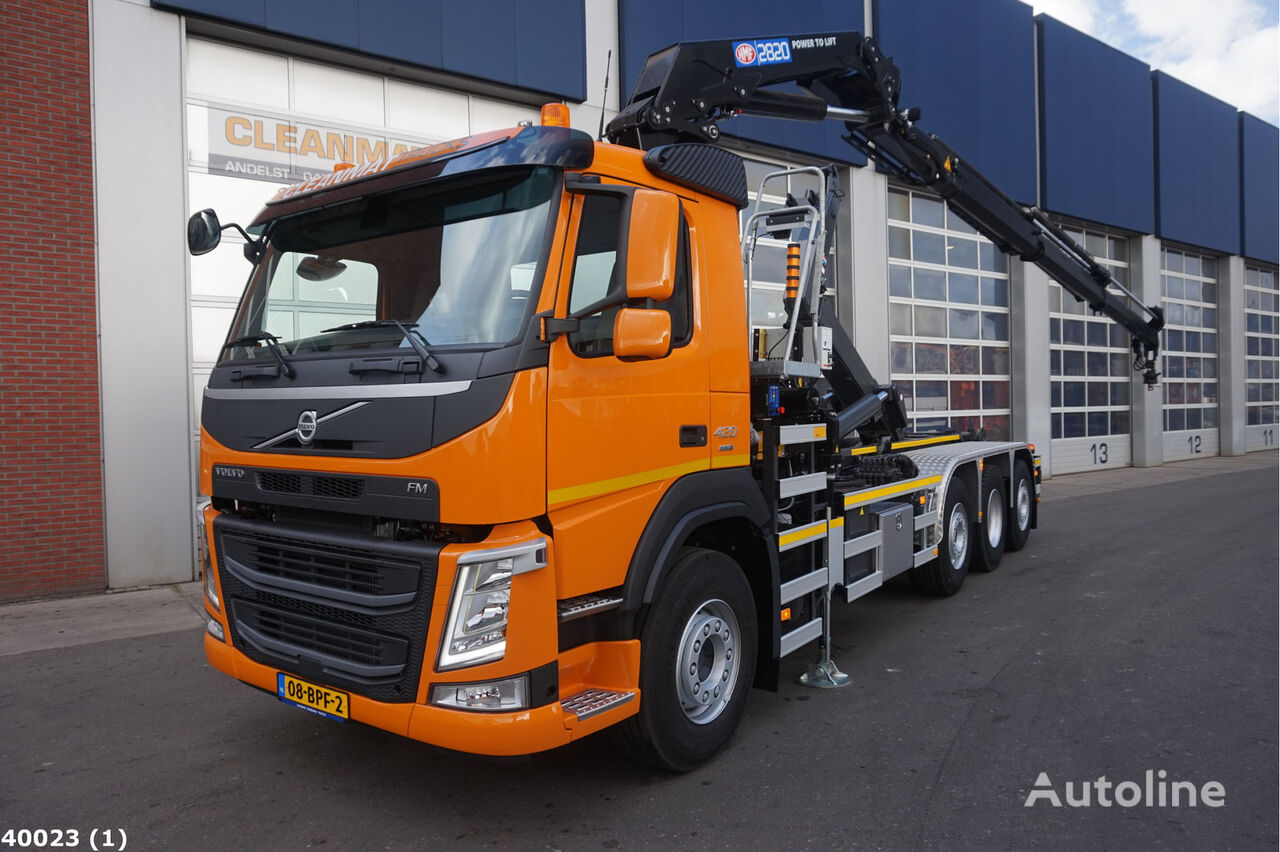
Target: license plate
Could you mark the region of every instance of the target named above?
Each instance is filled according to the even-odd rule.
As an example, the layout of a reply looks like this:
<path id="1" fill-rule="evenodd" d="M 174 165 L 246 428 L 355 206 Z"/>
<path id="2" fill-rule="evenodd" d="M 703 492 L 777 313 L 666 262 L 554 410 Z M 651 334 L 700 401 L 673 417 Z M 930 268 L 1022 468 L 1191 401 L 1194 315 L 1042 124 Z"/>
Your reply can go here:
<path id="1" fill-rule="evenodd" d="M 349 719 L 349 694 L 304 681 L 281 672 L 277 676 L 277 693 L 280 700 L 325 717 L 344 721 Z"/>

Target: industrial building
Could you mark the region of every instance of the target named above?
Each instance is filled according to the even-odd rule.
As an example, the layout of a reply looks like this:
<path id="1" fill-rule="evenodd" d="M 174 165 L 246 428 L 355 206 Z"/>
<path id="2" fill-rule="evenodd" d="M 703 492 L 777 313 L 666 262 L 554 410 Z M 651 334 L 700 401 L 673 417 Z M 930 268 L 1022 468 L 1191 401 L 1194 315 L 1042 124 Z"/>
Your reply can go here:
<path id="1" fill-rule="evenodd" d="M 465 4 L 409 0 L 53 0 L 13 4 L 3 46 L 7 163 L 0 176 L 10 203 L 0 224 L 0 244 L 17 298 L 0 322 L 5 368 L 0 375 L 0 458 L 8 523 L 0 538 L 0 601 L 189 580 L 196 575 L 194 524 L 201 389 L 219 352 L 249 268 L 232 233 L 212 255 L 189 258 L 183 237 L 189 213 L 212 206 L 224 220 L 246 223 L 281 185 L 434 142 L 533 120 L 544 101 L 567 101 L 574 127 L 592 133 L 619 108 L 647 55 L 676 41 L 853 30 L 873 33 L 903 72 L 902 103 L 922 107 L 920 125 L 944 138 L 1013 198 L 1047 211 L 1146 303 L 1166 310 L 1160 387 L 1151 393 L 1133 376 L 1127 339 L 1031 265 L 1003 255 L 929 194 L 897 185 L 840 139 L 841 127 L 744 118 L 725 123 L 725 143 L 747 157 L 750 185 L 778 165 L 838 163 L 845 193 L 834 265 L 840 317 L 873 373 L 902 387 L 917 427 L 971 429 L 1036 444 L 1046 476 L 1273 449 L 1280 426 L 1280 238 L 1277 128 L 1015 0 L 826 0 L 809 4 L 675 0 L 475 0 Z M 783 245 L 757 260 L 779 280 L 759 282 L 753 304 L 763 325 L 782 294 Z M 350 321 L 339 300 L 309 304 L 294 317 L 301 331 Z"/>

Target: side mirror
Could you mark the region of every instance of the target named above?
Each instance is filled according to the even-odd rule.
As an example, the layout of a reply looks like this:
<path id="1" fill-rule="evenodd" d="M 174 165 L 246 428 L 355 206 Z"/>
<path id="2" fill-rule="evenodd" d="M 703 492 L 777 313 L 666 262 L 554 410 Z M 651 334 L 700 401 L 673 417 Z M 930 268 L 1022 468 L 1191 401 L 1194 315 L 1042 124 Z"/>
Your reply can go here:
<path id="1" fill-rule="evenodd" d="M 214 210 L 210 209 L 204 209 L 192 215 L 188 221 L 187 232 L 187 240 L 190 253 L 196 256 L 205 254 L 216 248 L 220 242 L 222 227 Z"/>
<path id="2" fill-rule="evenodd" d="M 629 216 L 626 265 L 626 295 L 628 300 L 647 299 L 664 302 L 673 295 L 677 250 L 680 228 L 680 207 L 678 197 L 672 194 L 653 190 L 637 189 L 634 193 Z"/>
<path id="3" fill-rule="evenodd" d="M 620 358 L 651 359 L 662 358 L 668 355 L 671 349 L 671 318 L 668 312 L 658 309 L 621 308 L 615 317 L 613 343 L 614 354 Z"/>

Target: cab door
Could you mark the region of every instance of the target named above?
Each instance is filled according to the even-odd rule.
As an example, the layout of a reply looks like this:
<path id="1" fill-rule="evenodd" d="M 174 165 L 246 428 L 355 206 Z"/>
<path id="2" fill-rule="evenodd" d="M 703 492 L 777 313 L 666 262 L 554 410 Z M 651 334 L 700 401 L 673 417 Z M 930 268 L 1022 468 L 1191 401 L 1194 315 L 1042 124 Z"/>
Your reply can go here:
<path id="1" fill-rule="evenodd" d="M 555 320 L 547 327 L 560 330 L 551 343 L 548 380 L 548 507 L 561 551 L 560 565 L 591 563 L 591 580 L 570 568 L 562 578 L 561 597 L 621 582 L 638 537 L 666 487 L 680 476 L 708 469 L 710 404 L 706 345 L 700 332 L 701 295 L 693 274 L 689 228 L 683 207 L 668 221 L 646 216 L 635 194 L 658 191 L 605 185 L 570 193 L 573 209 L 556 301 Z M 664 353 L 628 358 L 616 353 L 614 335 L 620 312 L 630 309 L 642 312 L 665 311 L 670 318 L 670 347 Z M 675 253 L 673 284 L 670 299 L 626 299 L 628 270 L 638 266 L 627 259 L 640 251 L 646 259 L 666 251 Z"/>

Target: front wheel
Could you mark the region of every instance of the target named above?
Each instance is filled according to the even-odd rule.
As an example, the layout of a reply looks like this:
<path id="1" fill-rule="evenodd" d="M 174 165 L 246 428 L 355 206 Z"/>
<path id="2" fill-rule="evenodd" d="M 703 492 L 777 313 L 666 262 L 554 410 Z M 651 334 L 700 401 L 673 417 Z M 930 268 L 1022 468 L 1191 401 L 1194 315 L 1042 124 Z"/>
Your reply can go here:
<path id="1" fill-rule="evenodd" d="M 1012 503 L 1007 534 L 1006 549 L 1011 552 L 1017 551 L 1023 548 L 1029 539 L 1031 531 L 1031 522 L 1035 499 L 1034 484 L 1026 460 L 1018 459 L 1014 467 L 1014 475 L 1011 483 Z"/>
<path id="2" fill-rule="evenodd" d="M 910 578 L 916 588 L 927 593 L 940 596 L 951 596 L 960 590 L 969 571 L 974 526 L 971 500 L 964 483 L 958 479 L 953 479 L 948 488 L 944 503 L 943 532 L 938 549 L 938 557 L 918 567 L 911 569 Z"/>
<path id="3" fill-rule="evenodd" d="M 710 758 L 728 742 L 741 718 L 754 675 L 757 645 L 756 612 L 750 586 L 737 563 L 716 550 L 686 548 L 672 569 L 641 628 L 640 707 L 638 714 L 618 725 L 623 744 L 635 758 L 662 768 L 685 772 Z"/>

